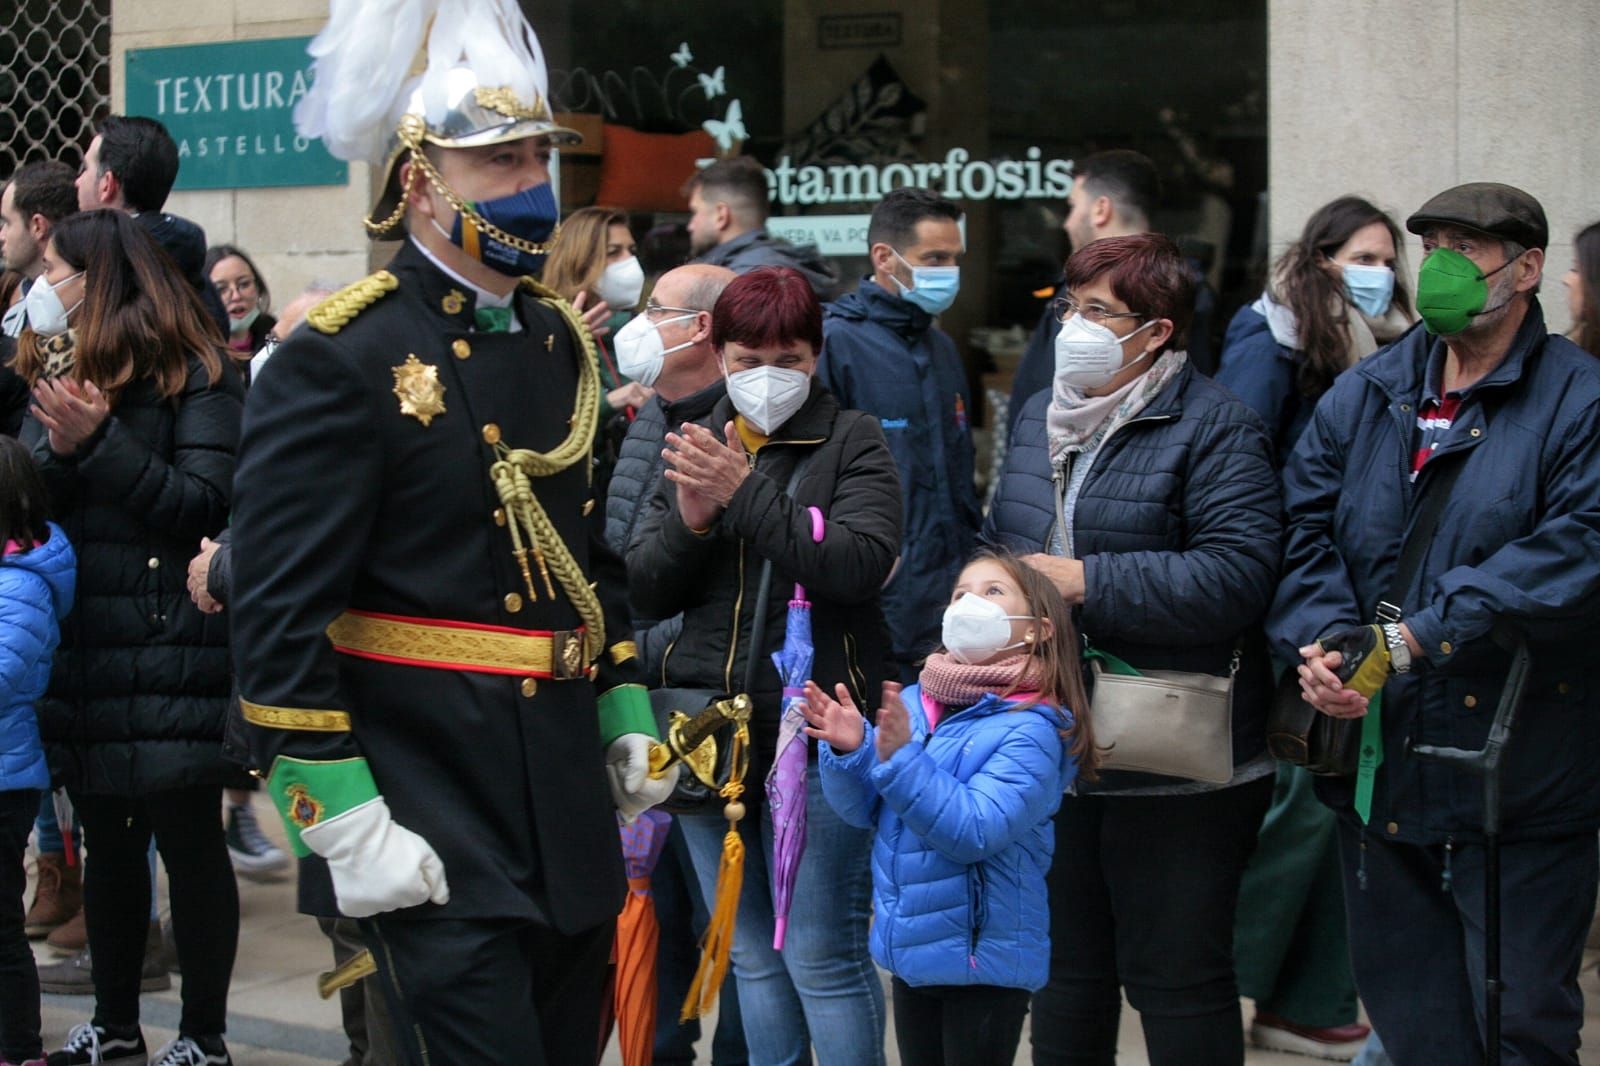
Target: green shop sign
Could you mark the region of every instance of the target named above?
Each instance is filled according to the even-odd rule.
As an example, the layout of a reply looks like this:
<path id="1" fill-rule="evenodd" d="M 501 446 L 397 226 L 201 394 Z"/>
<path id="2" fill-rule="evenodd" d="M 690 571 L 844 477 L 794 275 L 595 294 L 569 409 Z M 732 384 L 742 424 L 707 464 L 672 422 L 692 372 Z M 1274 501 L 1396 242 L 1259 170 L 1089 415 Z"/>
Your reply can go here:
<path id="1" fill-rule="evenodd" d="M 333 158 L 320 141 L 298 136 L 293 125 L 293 109 L 311 86 L 311 60 L 305 49 L 311 38 L 300 37 L 128 50 L 125 64 L 127 114 L 157 118 L 167 127 L 179 147 L 180 167 L 175 189 L 199 189 L 346 184 L 348 177 L 347 163 Z"/>

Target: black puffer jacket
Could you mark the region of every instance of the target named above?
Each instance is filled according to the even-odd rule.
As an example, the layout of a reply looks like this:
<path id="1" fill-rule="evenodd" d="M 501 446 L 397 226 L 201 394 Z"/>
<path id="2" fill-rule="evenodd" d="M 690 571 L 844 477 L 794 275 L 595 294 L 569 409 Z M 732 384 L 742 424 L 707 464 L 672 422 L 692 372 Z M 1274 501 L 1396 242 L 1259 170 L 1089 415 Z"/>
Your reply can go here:
<path id="1" fill-rule="evenodd" d="M 619 556 L 625 558 L 635 529 L 646 512 L 666 462 L 662 456 L 663 439 L 670 428 L 705 417 L 726 393 L 724 381 L 719 377 L 713 384 L 668 404 L 658 394 L 646 402 L 628 428 L 608 485 L 606 501 L 605 541 Z M 635 640 L 649 680 L 659 685 L 664 652 L 680 636 L 683 618 L 676 615 L 659 621 L 635 616 Z"/>
<path id="2" fill-rule="evenodd" d="M 185 388 L 175 400 L 162 399 L 149 379 L 127 387 L 98 433 L 73 456 L 56 456 L 42 427 L 30 414 L 21 433 L 51 487 L 55 514 L 78 553 L 78 606 L 65 621 L 49 692 L 36 708 L 56 781 L 83 793 L 138 795 L 187 785 L 234 783 L 238 774 L 219 755 L 230 685 L 226 617 L 201 615 L 186 591 L 186 569 L 203 536 L 216 536 L 228 514 L 242 407 L 242 389 L 236 372 L 224 362 L 223 377 L 213 386 L 198 359 L 191 359 Z"/>
<path id="3" fill-rule="evenodd" d="M 675 485 L 663 478 L 636 528 L 627 557 L 630 592 L 636 617 L 665 618 L 683 612 L 683 634 L 665 655 L 662 670 L 666 686 L 740 691 L 746 668 L 757 587 L 763 559 L 774 560 L 765 636 L 756 673 L 750 782 L 761 782 L 774 753 L 780 707 L 780 681 L 769 656 L 783 645 L 788 604 L 796 581 L 804 586 L 810 599 L 816 656 L 811 677 L 826 689 L 845 682 L 866 714 L 876 711 L 883 678 L 893 677 L 889 641 L 878 594 L 893 567 L 900 538 L 901 500 L 896 468 L 876 418 L 859 412 L 841 411 L 832 395 L 814 379 L 805 405 L 756 453 L 754 469 L 709 534 L 694 535 L 679 516 Z M 725 396 L 702 422 L 718 434 L 736 412 Z M 813 452 L 792 497 L 783 492 L 802 453 Z M 822 543 L 813 542 L 810 505 L 822 509 L 827 525 Z M 758 786 L 745 793 L 747 803 L 762 792 Z"/>

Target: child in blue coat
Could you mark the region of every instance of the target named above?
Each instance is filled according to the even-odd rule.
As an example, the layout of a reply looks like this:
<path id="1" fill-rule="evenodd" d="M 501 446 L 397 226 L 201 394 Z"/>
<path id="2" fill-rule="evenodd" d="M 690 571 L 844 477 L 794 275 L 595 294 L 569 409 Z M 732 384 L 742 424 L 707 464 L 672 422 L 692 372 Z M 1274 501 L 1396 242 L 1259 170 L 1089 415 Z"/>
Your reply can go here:
<path id="1" fill-rule="evenodd" d="M 24 932 L 25 850 L 42 792 L 51 784 L 33 705 L 47 688 L 53 652 L 59 641 L 59 621 L 71 606 L 75 583 L 75 556 L 62 530 L 46 520 L 46 490 L 25 448 L 12 438 L 0 437 L 0 1065 L 44 1066 L 38 980 L 33 955 Z"/>
<path id="2" fill-rule="evenodd" d="M 870 946 L 877 963 L 892 973 L 896 1037 L 902 1062 L 912 1066 L 989 1066 L 1014 1059 L 1031 993 L 1048 979 L 1048 905 L 1045 881 L 1054 845 L 1052 816 L 1078 772 L 1092 772 L 1095 758 L 1075 634 L 1068 609 L 1048 580 L 1013 557 L 983 550 L 962 570 L 943 619 L 943 649 L 929 656 L 915 686 L 886 683 L 875 726 L 864 719 L 841 684 L 834 700 L 813 683 L 806 688 L 808 734 L 824 742 L 819 755 L 824 793 L 844 822 L 878 830 L 873 852 L 874 918 Z"/>

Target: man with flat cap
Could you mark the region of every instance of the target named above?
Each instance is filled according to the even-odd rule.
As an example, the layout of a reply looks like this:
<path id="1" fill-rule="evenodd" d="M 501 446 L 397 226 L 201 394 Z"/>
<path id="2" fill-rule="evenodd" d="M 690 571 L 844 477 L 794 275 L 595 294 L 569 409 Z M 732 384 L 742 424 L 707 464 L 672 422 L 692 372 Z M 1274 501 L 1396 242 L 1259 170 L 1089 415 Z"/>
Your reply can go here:
<path id="1" fill-rule="evenodd" d="M 1286 467 L 1286 571 L 1267 622 L 1278 659 L 1296 664 L 1304 697 L 1323 714 L 1357 720 L 1361 758 L 1353 776 L 1321 780 L 1318 793 L 1338 812 L 1351 942 L 1358 988 L 1389 1053 L 1399 1066 L 1484 1061 L 1485 869 L 1483 782 L 1469 772 L 1417 756 L 1417 745 L 1482 748 L 1517 644 L 1527 645 L 1533 666 L 1502 766 L 1502 1054 L 1504 1063 L 1576 1063 L 1583 1012 L 1576 978 L 1596 892 L 1600 811 L 1600 685 L 1592 679 L 1600 587 L 1600 362 L 1547 329 L 1537 296 L 1549 232 L 1542 206 L 1527 192 L 1499 183 L 1470 183 L 1439 193 L 1406 221 L 1426 250 L 1416 286 L 1420 324 L 1340 377 L 1322 399 Z"/>

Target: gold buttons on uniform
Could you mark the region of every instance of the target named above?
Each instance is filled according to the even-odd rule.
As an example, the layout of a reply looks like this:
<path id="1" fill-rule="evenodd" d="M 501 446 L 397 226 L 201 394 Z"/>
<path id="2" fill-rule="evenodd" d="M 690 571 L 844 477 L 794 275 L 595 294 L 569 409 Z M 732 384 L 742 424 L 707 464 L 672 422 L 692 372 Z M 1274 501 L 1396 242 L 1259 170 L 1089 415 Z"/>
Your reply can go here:
<path id="1" fill-rule="evenodd" d="M 493 520 L 496 525 L 502 527 L 506 525 L 507 517 L 504 508 L 496 508 L 492 513 Z"/>
<path id="2" fill-rule="evenodd" d="M 503 600 L 504 609 L 509 613 L 517 613 L 522 609 L 523 603 L 522 598 L 517 592 L 507 593 Z"/>
<path id="3" fill-rule="evenodd" d="M 1440 649 L 1441 653 L 1448 655 L 1453 652 L 1453 645 L 1448 641 L 1443 641 L 1440 645 Z"/>
<path id="4" fill-rule="evenodd" d="M 471 348 L 469 343 L 464 339 L 457 339 L 451 344 L 452 351 L 456 358 L 464 360 L 470 357 L 471 353 Z"/>
<path id="5" fill-rule="evenodd" d="M 1464 705 L 1468 708 L 1475 708 L 1478 702 L 1475 696 L 1469 694 L 1464 699 Z"/>
<path id="6" fill-rule="evenodd" d="M 520 686 L 520 690 L 523 697 L 531 698 L 536 694 L 537 688 L 537 684 L 536 679 L 529 677 L 522 680 Z"/>
<path id="7" fill-rule="evenodd" d="M 1387 823 L 1385 828 L 1387 833 L 1393 835 L 1398 833 L 1399 827 L 1397 823 L 1393 821 Z"/>
<path id="8" fill-rule="evenodd" d="M 491 445 L 497 444 L 501 439 L 501 432 L 500 427 L 496 424 L 491 422 L 484 425 L 482 429 L 482 439 L 487 443 Z"/>
<path id="9" fill-rule="evenodd" d="M 465 295 L 457 289 L 451 289 L 441 300 L 441 308 L 447 314 L 454 315 L 460 313 L 465 304 Z"/>

